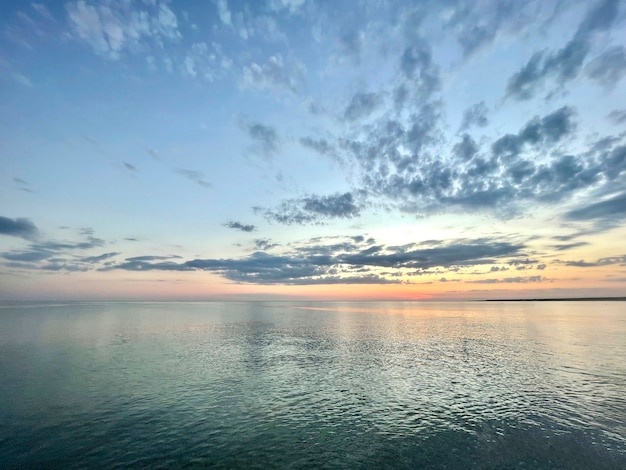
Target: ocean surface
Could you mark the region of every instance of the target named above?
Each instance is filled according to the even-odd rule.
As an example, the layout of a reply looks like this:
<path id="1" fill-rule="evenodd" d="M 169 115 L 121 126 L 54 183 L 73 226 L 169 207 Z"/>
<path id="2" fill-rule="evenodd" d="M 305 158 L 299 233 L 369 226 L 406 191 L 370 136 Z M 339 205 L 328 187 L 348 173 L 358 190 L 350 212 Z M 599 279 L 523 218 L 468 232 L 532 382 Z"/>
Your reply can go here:
<path id="1" fill-rule="evenodd" d="M 0 303 L 0 468 L 283 468 L 626 469 L 626 301 L 569 302 L 323 303 L 265 302 L 151 303 Z"/>

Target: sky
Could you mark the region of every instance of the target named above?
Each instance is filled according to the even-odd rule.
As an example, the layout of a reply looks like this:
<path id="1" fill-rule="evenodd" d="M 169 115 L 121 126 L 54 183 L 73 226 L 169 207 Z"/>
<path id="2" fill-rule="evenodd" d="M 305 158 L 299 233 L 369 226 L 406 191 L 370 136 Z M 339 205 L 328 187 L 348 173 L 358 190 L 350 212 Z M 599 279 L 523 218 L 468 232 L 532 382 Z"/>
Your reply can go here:
<path id="1" fill-rule="evenodd" d="M 108 0 L 50 1 L 2 0 L 0 10 L 0 300 L 169 300 L 236 299 L 380 300 L 536 298 L 626 295 L 626 1 L 516 0 L 325 1 L 319 0 Z"/>

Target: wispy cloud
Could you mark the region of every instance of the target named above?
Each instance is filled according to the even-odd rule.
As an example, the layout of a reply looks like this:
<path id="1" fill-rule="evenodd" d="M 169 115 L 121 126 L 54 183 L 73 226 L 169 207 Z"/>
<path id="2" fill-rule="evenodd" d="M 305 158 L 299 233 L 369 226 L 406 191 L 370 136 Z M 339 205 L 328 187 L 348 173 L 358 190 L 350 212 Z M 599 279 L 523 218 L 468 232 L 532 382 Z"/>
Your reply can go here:
<path id="1" fill-rule="evenodd" d="M 185 169 L 179 169 L 181 168 L 175 170 L 175 174 L 176 173 L 192 181 L 202 187 L 208 189 L 212 187 L 211 183 L 206 180 L 205 179 L 204 175 L 201 171 Z"/>

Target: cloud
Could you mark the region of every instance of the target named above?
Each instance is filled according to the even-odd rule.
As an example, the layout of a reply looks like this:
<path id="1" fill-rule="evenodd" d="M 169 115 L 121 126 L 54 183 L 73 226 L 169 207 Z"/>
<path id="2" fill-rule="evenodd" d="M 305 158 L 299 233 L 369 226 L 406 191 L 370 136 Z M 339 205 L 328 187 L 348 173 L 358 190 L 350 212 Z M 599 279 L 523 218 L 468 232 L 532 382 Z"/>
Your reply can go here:
<path id="1" fill-rule="evenodd" d="M 616 124 L 621 124 L 626 122 L 626 110 L 612 110 L 607 117 Z"/>
<path id="2" fill-rule="evenodd" d="M 244 117 L 239 120 L 239 125 L 242 130 L 247 133 L 250 138 L 258 145 L 261 152 L 267 157 L 271 157 L 277 152 L 279 141 L 278 133 L 274 128 L 257 122 L 253 122 Z"/>
<path id="3" fill-rule="evenodd" d="M 350 102 L 346 108 L 343 115 L 344 119 L 349 121 L 353 121 L 367 117 L 374 111 L 382 106 L 383 100 L 380 94 L 374 93 L 355 93 Z"/>
<path id="4" fill-rule="evenodd" d="M 262 251 L 266 251 L 281 245 L 273 243 L 268 239 L 257 239 L 255 240 L 254 241 L 254 245 L 257 251 L 259 250 Z"/>
<path id="5" fill-rule="evenodd" d="M 511 277 L 500 279 L 495 278 L 483 279 L 479 280 L 465 281 L 466 283 L 485 284 L 515 283 L 534 283 L 541 282 L 545 280 L 545 278 L 541 276 L 530 276 L 528 277 Z"/>
<path id="6" fill-rule="evenodd" d="M 232 18 L 230 10 L 229 11 L 227 0 L 217 0 L 216 4 L 220 21 L 224 24 L 228 26 L 232 26 Z"/>
<path id="7" fill-rule="evenodd" d="M 447 209 L 495 210 L 509 215 L 517 203 L 526 199 L 537 200 L 559 200 L 577 189 L 596 183 L 602 170 L 592 158 L 550 153 L 556 145 L 565 145 L 576 129 L 575 109 L 565 106 L 549 114 L 532 118 L 515 134 L 506 134 L 491 143 L 491 155 L 486 155 L 472 136 L 466 133 L 461 136 L 461 140 L 447 148 L 442 136 L 441 103 L 436 101 L 424 105 L 403 120 L 390 119 L 387 115 L 380 117 L 367 127 L 367 131 L 356 137 L 339 139 L 337 148 L 340 160 L 359 174 L 361 191 L 369 197 L 395 204 L 402 210 L 410 213 L 427 214 Z M 618 160 L 607 158 L 606 162 L 613 164 Z M 321 151 L 328 151 L 326 146 L 321 146 Z M 541 154 L 541 161 L 535 158 Z"/>
<path id="8" fill-rule="evenodd" d="M 81 252 L 102 247 L 107 243 L 102 239 L 95 237 L 93 229 L 89 228 L 84 228 L 78 231 L 83 240 L 73 241 L 59 241 L 42 239 L 42 235 L 37 235 L 37 242 L 31 242 L 26 249 L 20 251 L 14 250 L 0 253 L 0 257 L 8 261 L 4 265 L 10 268 L 32 270 L 55 271 L 87 271 L 95 268 L 94 265 L 118 255 L 118 252 L 111 252 L 93 256 L 84 256 Z"/>
<path id="9" fill-rule="evenodd" d="M 339 160 L 338 152 L 337 148 L 326 139 L 322 138 L 314 138 L 306 136 L 299 139 L 300 144 L 306 147 L 315 151 L 321 155 L 330 157 L 336 160 Z"/>
<path id="10" fill-rule="evenodd" d="M 207 189 L 212 187 L 211 183 L 205 180 L 204 175 L 202 172 L 194 170 L 182 169 L 176 169 L 175 172 L 176 173 L 194 182 L 202 187 Z"/>
<path id="11" fill-rule="evenodd" d="M 589 243 L 587 242 L 573 242 L 575 243 L 562 244 L 554 245 L 552 248 L 558 251 L 565 251 L 571 249 L 589 245 Z"/>
<path id="12" fill-rule="evenodd" d="M 360 209 L 356 202 L 352 193 L 348 192 L 342 194 L 338 193 L 326 196 L 311 195 L 296 199 L 291 199 L 284 202 L 276 209 L 262 211 L 266 219 L 283 224 L 311 224 L 321 223 L 328 219 L 341 218 L 353 218 L 360 215 Z"/>
<path id="13" fill-rule="evenodd" d="M 626 193 L 621 194 L 606 200 L 590 204 L 570 211 L 565 214 L 565 219 L 568 220 L 580 221 L 600 219 L 619 220 L 623 219 L 626 215 Z"/>
<path id="14" fill-rule="evenodd" d="M 132 172 L 136 172 L 138 171 L 136 167 L 133 165 L 127 162 L 124 162 L 124 167 L 128 170 Z"/>
<path id="15" fill-rule="evenodd" d="M 456 271 L 461 267 L 490 264 L 512 256 L 523 256 L 524 245 L 490 239 L 466 239 L 442 241 L 433 240 L 419 244 L 396 246 L 376 245 L 375 240 L 362 237 L 344 237 L 340 238 L 315 238 L 303 243 L 292 244 L 291 249 L 279 254 L 270 254 L 263 252 L 255 252 L 245 258 L 231 259 L 196 259 L 177 263 L 170 261 L 130 258 L 121 263 L 103 268 L 103 270 L 117 269 L 135 271 L 188 271 L 199 270 L 215 272 L 233 281 L 260 284 L 281 284 L 294 285 L 315 284 L 394 283 L 407 282 L 412 275 L 423 275 L 426 271 L 436 268 L 439 275 L 446 270 Z"/>
<path id="16" fill-rule="evenodd" d="M 560 50 L 553 52 L 542 51 L 534 53 L 525 65 L 509 79 L 506 91 L 506 96 L 519 100 L 527 100 L 532 98 L 542 86 L 547 78 L 555 77 L 560 85 L 577 77 L 591 48 L 591 37 L 594 33 L 610 29 L 618 18 L 619 4 L 618 0 L 603 0 L 588 11 L 571 40 Z M 611 78 L 618 72 L 610 72 Z M 603 78 L 605 73 L 599 73 Z"/>
<path id="17" fill-rule="evenodd" d="M 364 32 L 354 29 L 343 32 L 339 37 L 338 40 L 342 53 L 351 59 L 357 65 L 360 61 L 361 55 L 363 48 L 365 36 Z"/>
<path id="18" fill-rule="evenodd" d="M 200 77 L 211 82 L 222 76 L 232 66 L 232 61 L 224 55 L 221 45 L 212 41 L 210 45 L 204 42 L 195 42 L 186 51 L 180 67 L 182 74 L 193 78 Z"/>
<path id="19" fill-rule="evenodd" d="M 288 10 L 292 14 L 298 11 L 306 4 L 306 0 L 270 0 L 269 4 L 269 8 L 274 11 L 279 12 L 284 10 Z"/>
<path id="20" fill-rule="evenodd" d="M 279 53 L 270 57 L 265 64 L 258 64 L 254 62 L 247 66 L 244 66 L 242 72 L 242 81 L 243 85 L 248 87 L 262 90 L 264 89 L 285 90 L 297 95 L 299 86 L 303 81 L 306 74 L 306 68 L 303 63 L 293 59 L 289 65 L 285 64 L 283 58 Z"/>
<path id="21" fill-rule="evenodd" d="M 176 41 L 181 37 L 178 27 L 178 21 L 176 16 L 165 2 L 156 1 L 152 2 L 142 2 L 114 0 L 110 0 L 104 3 L 94 5 L 82 0 L 66 3 L 66 10 L 73 37 L 87 43 L 97 54 L 112 60 L 118 60 L 124 52 L 134 52 L 152 44 L 157 46 L 167 41 Z"/>
<path id="22" fill-rule="evenodd" d="M 82 262 L 87 263 L 98 263 L 116 256 L 120 255 L 122 253 L 116 252 L 110 252 L 108 253 L 104 253 L 100 255 L 94 256 L 85 257 L 81 259 Z"/>
<path id="23" fill-rule="evenodd" d="M 587 262 L 582 260 L 574 261 L 556 261 L 567 266 L 578 267 L 599 267 L 611 265 L 619 264 L 623 266 L 626 265 L 626 255 L 620 255 L 622 256 L 617 256 L 601 258 L 594 262 Z"/>
<path id="24" fill-rule="evenodd" d="M 573 108 L 565 106 L 542 118 L 536 117 L 529 121 L 521 131 L 516 135 L 508 134 L 500 138 L 493 143 L 491 148 L 494 155 L 499 158 L 512 158 L 518 156 L 526 145 L 538 145 L 546 143 L 555 143 L 573 132 L 575 128 L 575 124 L 572 118 L 574 113 Z"/>
<path id="25" fill-rule="evenodd" d="M 464 113 L 462 121 L 460 128 L 463 131 L 475 126 L 478 127 L 484 127 L 488 125 L 489 121 L 487 115 L 489 110 L 483 100 L 481 102 L 471 106 Z"/>
<path id="26" fill-rule="evenodd" d="M 248 225 L 237 222 L 230 221 L 230 222 L 225 223 L 224 226 L 225 226 L 232 229 L 239 230 L 245 232 L 252 232 L 256 230 L 256 227 L 253 225 Z"/>
<path id="27" fill-rule="evenodd" d="M 623 46 L 616 46 L 609 49 L 590 62 L 586 67 L 586 73 L 588 77 L 599 82 L 603 86 L 608 89 L 614 88 L 626 73 L 626 54 Z"/>
<path id="28" fill-rule="evenodd" d="M 0 234 L 10 236 L 21 238 L 28 240 L 32 239 L 38 236 L 39 232 L 36 226 L 29 219 L 23 218 L 18 218 L 14 219 L 0 216 Z"/>
<path id="29" fill-rule="evenodd" d="M 404 81 L 396 89 L 394 99 L 396 106 L 401 107 L 413 100 L 419 103 L 430 99 L 433 94 L 440 89 L 441 83 L 440 71 L 439 68 L 432 58 L 432 53 L 430 45 L 422 39 L 418 39 L 413 42 L 413 44 L 405 49 L 400 58 L 400 68 Z"/>

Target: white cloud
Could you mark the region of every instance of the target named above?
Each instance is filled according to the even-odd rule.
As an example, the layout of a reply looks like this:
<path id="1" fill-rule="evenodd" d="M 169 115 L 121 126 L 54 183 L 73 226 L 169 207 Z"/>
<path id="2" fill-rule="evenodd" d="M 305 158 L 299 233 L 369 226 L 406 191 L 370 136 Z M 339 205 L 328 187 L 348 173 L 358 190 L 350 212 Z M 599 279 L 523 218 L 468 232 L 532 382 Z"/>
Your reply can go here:
<path id="1" fill-rule="evenodd" d="M 275 11 L 280 11 L 286 9 L 288 9 L 291 14 L 299 10 L 306 2 L 306 0 L 271 0 L 270 4 L 270 8 Z"/>
<path id="2" fill-rule="evenodd" d="M 218 14 L 220 19 L 222 23 L 229 26 L 232 24 L 231 13 L 228 7 L 227 0 L 218 0 L 216 5 L 218 10 Z"/>
<path id="3" fill-rule="evenodd" d="M 281 55 L 277 55 L 271 56 L 265 64 L 260 65 L 254 62 L 248 66 L 243 66 L 242 80 L 244 85 L 255 88 L 263 89 L 268 88 L 285 89 L 295 94 L 298 92 L 298 86 L 303 80 L 306 73 L 306 68 L 303 63 L 294 60 L 290 66 L 286 66 Z"/>
<path id="4" fill-rule="evenodd" d="M 112 0 L 104 4 L 92 4 L 82 0 L 66 4 L 66 9 L 70 25 L 75 37 L 89 44 L 96 53 L 112 60 L 119 59 L 123 52 L 148 46 L 151 42 L 162 46 L 165 40 L 174 41 L 181 37 L 178 27 L 177 17 L 167 5 L 157 1 L 150 3 L 140 3 L 132 1 Z"/>

